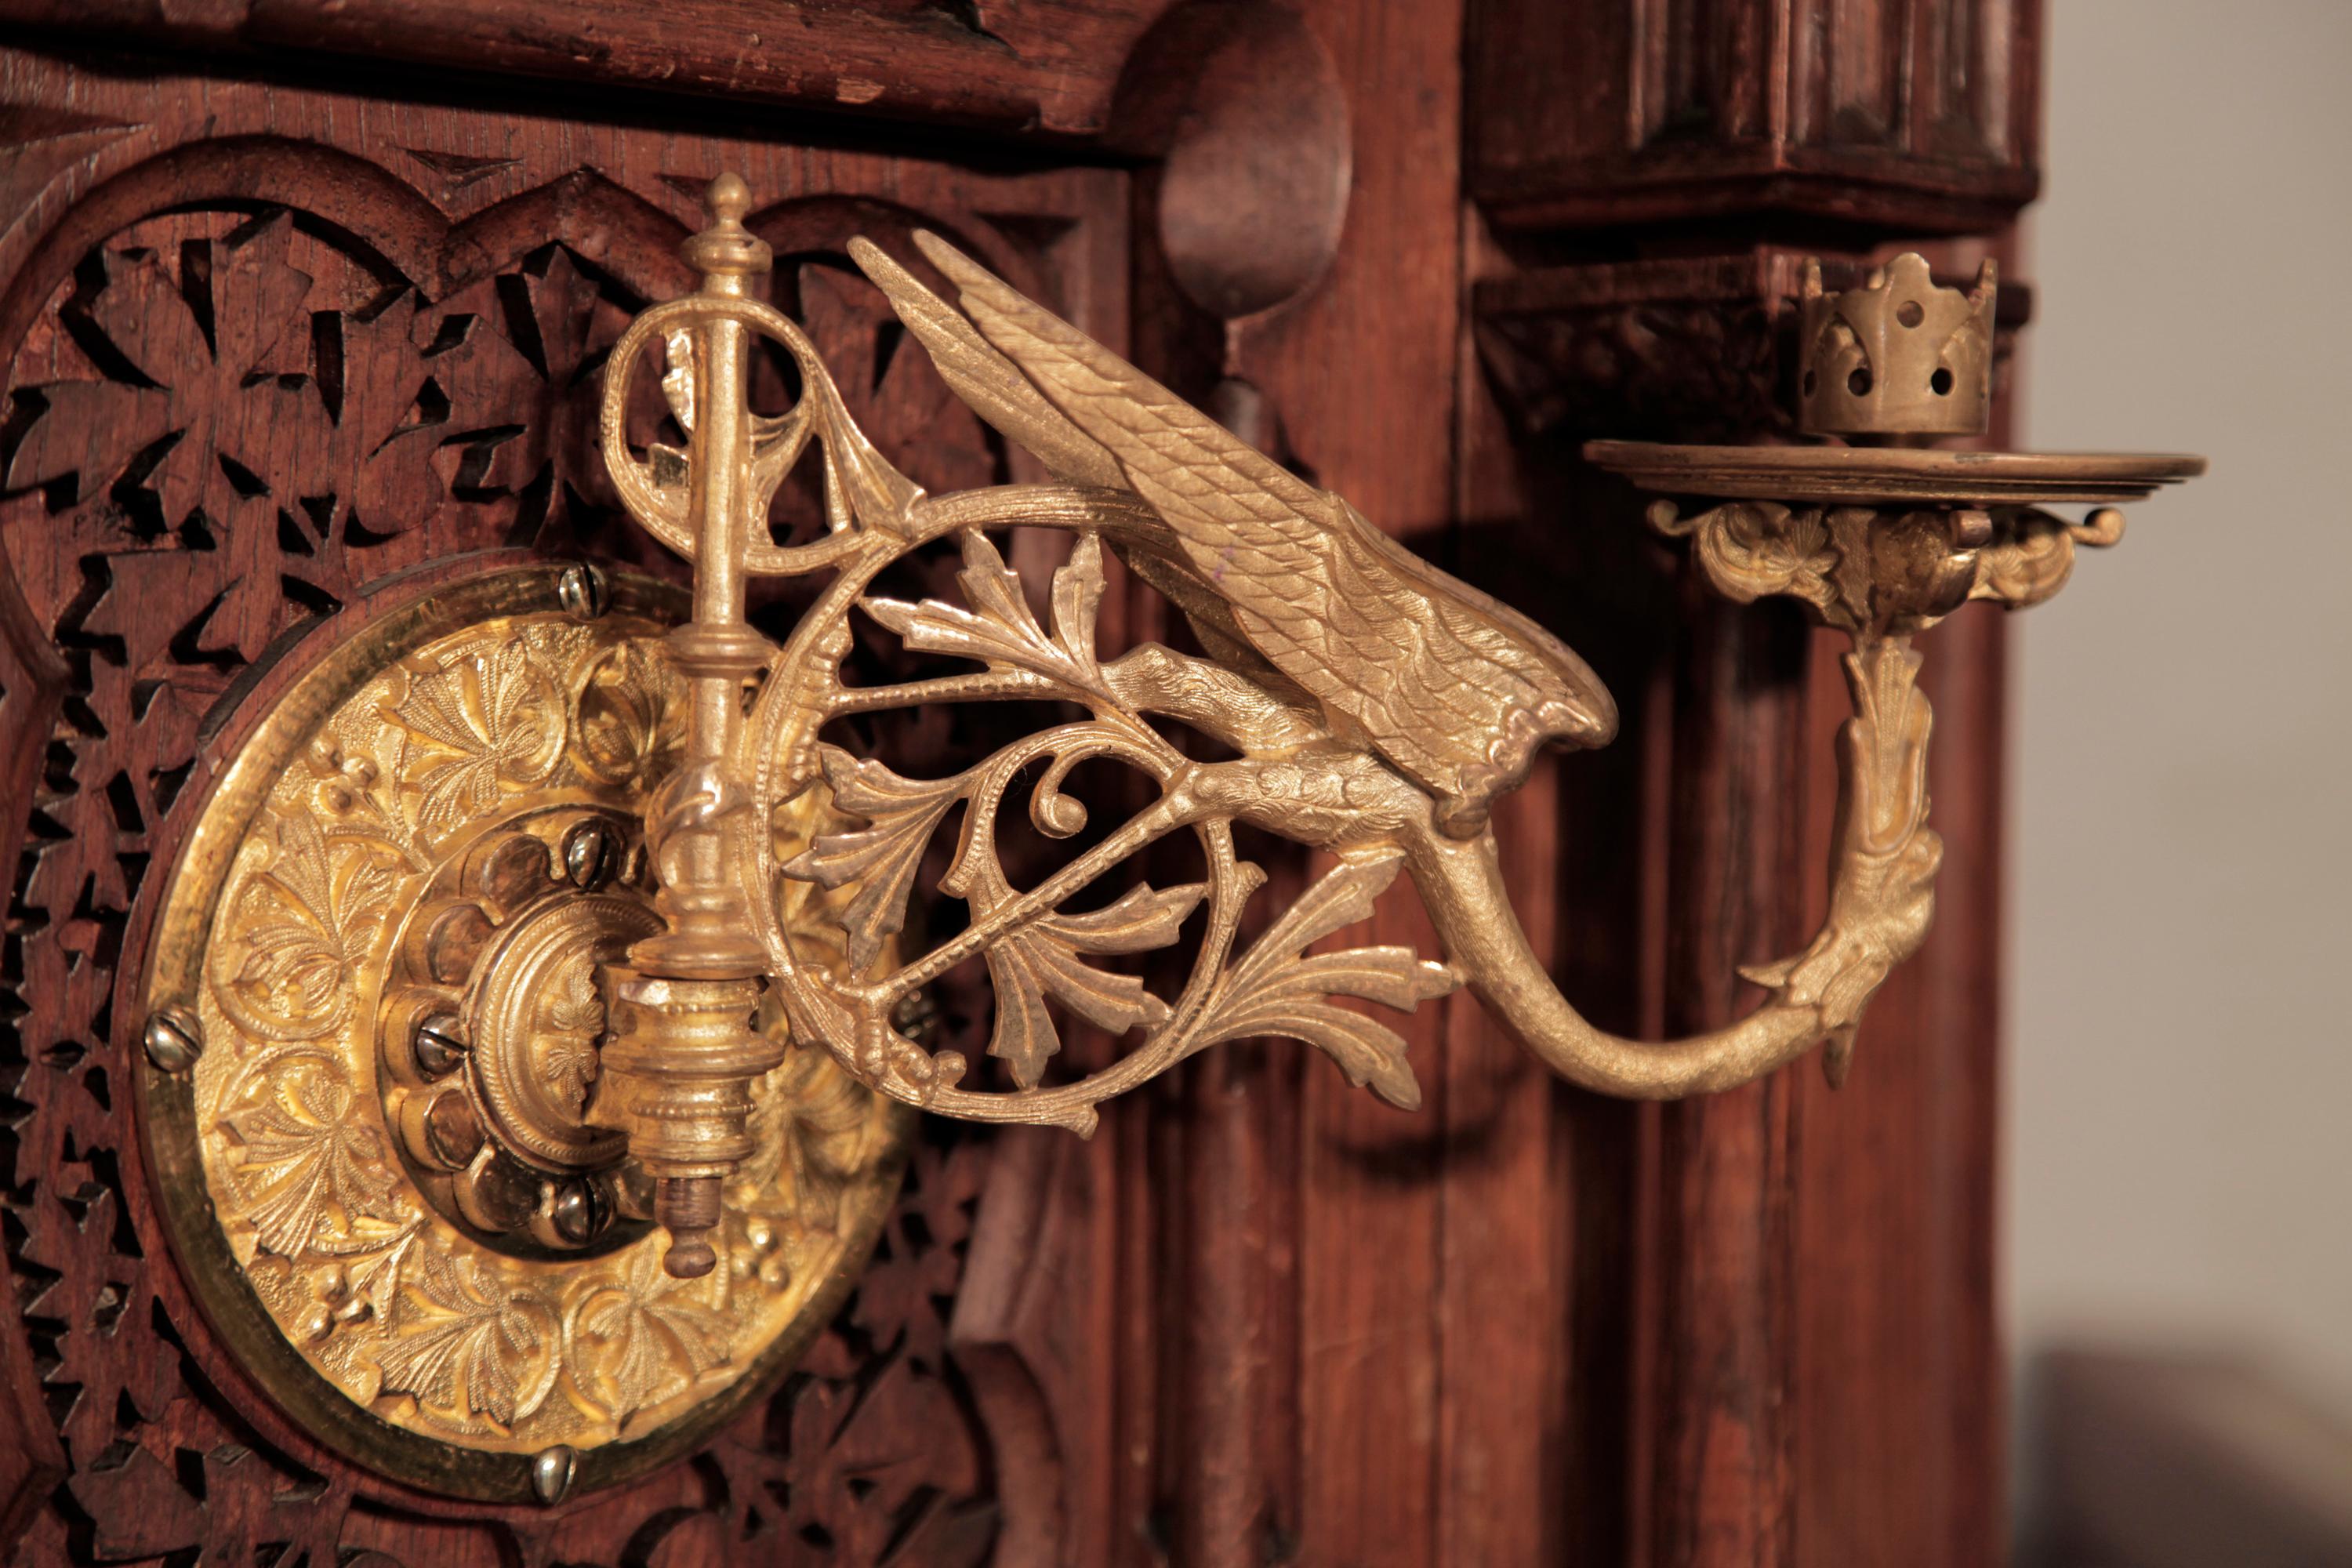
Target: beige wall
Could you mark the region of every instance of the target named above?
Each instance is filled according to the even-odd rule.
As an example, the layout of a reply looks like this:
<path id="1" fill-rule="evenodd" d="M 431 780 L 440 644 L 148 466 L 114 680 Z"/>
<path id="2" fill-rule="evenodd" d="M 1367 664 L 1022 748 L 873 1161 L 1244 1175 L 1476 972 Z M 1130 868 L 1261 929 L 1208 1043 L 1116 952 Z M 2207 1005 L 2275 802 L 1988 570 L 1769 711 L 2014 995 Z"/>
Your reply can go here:
<path id="1" fill-rule="evenodd" d="M 2180 494 L 2134 509 L 2123 547 L 2085 560 L 2060 601 L 2015 620 L 2005 1265 L 2011 1346 L 2022 1354 L 2078 1330 L 2248 1343 L 2314 1390 L 2352 1409 L 2352 4 L 2345 0 L 2053 0 L 2045 194 L 2031 229 L 2028 273 L 2037 290 L 2024 428 L 2038 447 L 2179 449 L 2209 453 L 2214 472 Z"/>

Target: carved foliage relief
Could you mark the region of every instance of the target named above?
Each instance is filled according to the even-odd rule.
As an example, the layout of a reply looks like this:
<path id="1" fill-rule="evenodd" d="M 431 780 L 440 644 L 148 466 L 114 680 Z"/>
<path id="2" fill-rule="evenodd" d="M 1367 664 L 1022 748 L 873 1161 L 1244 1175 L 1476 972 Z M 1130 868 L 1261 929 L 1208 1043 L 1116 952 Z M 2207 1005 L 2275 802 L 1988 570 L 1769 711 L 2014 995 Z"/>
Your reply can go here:
<path id="1" fill-rule="evenodd" d="M 493 255 L 447 237 L 444 276 L 411 277 L 385 256 L 415 253 L 416 235 L 378 243 L 322 181 L 313 208 L 176 194 L 22 289 L 47 287 L 9 360 L 0 528 L 31 621 L 63 653 L 66 693 L 40 770 L 0 963 L 5 1241 L 35 1368 L 70 1473 L 26 1527 L 26 1561 L 222 1561 L 455 1560 L 458 1536 L 489 1531 L 511 1561 L 606 1560 L 616 1540 L 645 1562 L 667 1540 L 719 1552 L 772 1539 L 814 1562 L 977 1562 L 994 1535 L 984 1445 L 945 1358 L 946 1326 L 980 1179 L 977 1145 L 926 1146 L 858 1296 L 781 1390 L 688 1468 L 596 1502 L 572 1525 L 429 1524 L 369 1501 L 364 1479 L 323 1457 L 275 1447 L 215 1383 L 200 1321 L 183 1320 L 138 1222 L 142 1205 L 125 1042 L 137 1035 L 125 952 L 204 780 L 198 756 L 210 725 L 292 632 L 361 608 L 373 584 L 465 551 L 514 545 L 645 560 L 634 530 L 617 526 L 589 439 L 603 357 L 632 313 L 678 285 L 670 254 L 683 229 L 649 200 L 573 176 L 612 204 L 553 203 L 530 249 Z M 778 302 L 803 318 L 829 362 L 869 372 L 844 389 L 876 436 L 945 487 L 999 478 L 1003 455 L 877 324 L 887 314 L 835 259 L 836 217 L 785 206 L 753 220 L 779 251 Z M 460 1378 L 478 1419 L 511 1419 L 546 1394 L 546 1348 L 572 1334 L 693 1350 L 692 1306 L 614 1282 L 577 1301 L 514 1302 L 457 1264 L 430 1269 L 393 1244 L 367 1256 L 412 1263 L 401 1298 L 449 1343 L 419 1352 L 409 1382 L 427 1385 L 483 1347 L 498 1368 Z M 348 1084 L 289 1059 L 239 1113 L 255 1237 L 317 1237 L 320 1213 L 399 1233 Z M 341 1005 L 337 982 L 352 944 L 368 942 L 388 860 L 299 837 L 246 887 L 282 912 L 229 987 L 314 1025 Z M 528 682 L 514 685 L 514 752 L 434 745 L 442 771 L 416 784 L 417 811 L 462 816 L 480 792 L 542 761 L 527 742 Z M 330 1315 L 370 1289 L 354 1274 Z M 810 498 L 780 498 L 780 530 Z"/>

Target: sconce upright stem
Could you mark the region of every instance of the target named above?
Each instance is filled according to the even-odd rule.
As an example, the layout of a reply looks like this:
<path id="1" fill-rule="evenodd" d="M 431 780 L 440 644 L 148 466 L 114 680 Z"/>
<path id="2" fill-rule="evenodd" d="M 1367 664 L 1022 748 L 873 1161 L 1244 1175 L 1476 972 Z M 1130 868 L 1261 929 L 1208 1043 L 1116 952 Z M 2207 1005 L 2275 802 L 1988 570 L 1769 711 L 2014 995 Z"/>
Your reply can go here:
<path id="1" fill-rule="evenodd" d="M 732 764 L 741 739 L 744 689 L 772 658 L 773 647 L 745 623 L 746 561 L 754 518 L 750 500 L 749 333 L 734 314 L 715 310 L 696 315 L 670 335 L 672 403 L 689 437 L 688 509 L 694 541 L 694 618 L 667 637 L 663 650 L 688 689 L 685 761 L 656 795 L 646 827 L 661 879 L 656 904 L 668 929 L 630 949 L 628 968 L 606 972 L 612 1037 L 603 1057 L 633 1154 L 655 1180 L 655 1216 L 672 1235 L 664 1267 L 676 1278 L 699 1277 L 716 1263 L 708 1235 L 721 1220 L 723 1183 L 752 1148 L 747 1128 L 752 1083 L 782 1061 L 782 1046 L 755 1027 L 767 957 L 752 932 L 738 867 L 749 802 Z M 699 297 L 718 303 L 745 300 L 749 279 L 770 269 L 771 249 L 741 226 L 749 192 L 737 175 L 714 180 L 707 198 L 712 224 L 685 243 L 684 255 L 702 276 Z"/>

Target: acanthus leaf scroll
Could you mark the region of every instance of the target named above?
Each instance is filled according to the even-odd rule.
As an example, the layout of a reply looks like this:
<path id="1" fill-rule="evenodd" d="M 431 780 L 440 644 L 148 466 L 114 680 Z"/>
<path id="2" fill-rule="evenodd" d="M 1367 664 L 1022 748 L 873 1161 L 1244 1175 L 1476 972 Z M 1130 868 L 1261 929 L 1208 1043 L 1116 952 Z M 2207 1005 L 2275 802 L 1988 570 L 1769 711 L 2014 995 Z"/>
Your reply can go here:
<path id="1" fill-rule="evenodd" d="M 1283 471 L 1129 365 L 929 235 L 923 254 L 962 291 L 953 307 L 870 246 L 852 250 L 973 411 L 1080 483 L 929 495 L 901 477 L 849 423 L 823 364 L 791 321 L 712 294 L 676 302 L 643 318 L 615 352 L 607 387 L 606 458 L 642 522 L 680 545 L 677 455 L 635 453 L 619 439 L 617 414 L 643 350 L 667 346 L 672 401 L 710 418 L 692 322 L 730 321 L 780 342 L 798 363 L 804 390 L 784 424 L 806 420 L 834 506 L 830 536 L 793 552 L 752 543 L 751 571 L 836 571 L 763 679 L 744 741 L 760 816 L 813 789 L 862 824 L 781 855 L 754 837 L 745 882 L 793 1026 L 886 1094 L 956 1116 L 1091 1128 L 1096 1103 L 1221 1040 L 1286 1033 L 1327 1051 L 1352 1080 L 1407 1106 L 1420 1095 L 1399 1037 L 1342 999 L 1409 1008 L 1467 982 L 1550 1063 L 1583 1081 L 1643 1093 L 1642 1075 L 1617 1069 L 1620 1047 L 1577 1019 L 1541 975 L 1504 895 L 1486 809 L 1544 742 L 1598 743 L 1614 729 L 1614 706 L 1588 668 L 1548 633 L 1386 542 L 1343 501 Z M 1013 700 L 1066 701 L 1086 716 L 1040 731 L 951 778 L 918 780 L 816 739 L 832 720 L 896 707 Z M 896 1011 L 919 985 L 973 958 L 987 963 L 998 1002 L 991 1052 L 1008 1065 L 1011 1089 L 966 1088 L 961 1056 L 933 1057 L 896 1028 Z M 1030 774 L 1028 819 L 1046 839 L 1072 839 L 1088 814 L 1063 787 L 1076 767 L 1099 760 L 1141 773 L 1150 798 L 1027 889 L 1007 877 L 996 838 L 1006 792 Z M 1196 659 L 1150 644 L 1106 661 L 1093 643 L 1105 546 L 1174 602 L 1216 657 Z M 1339 862 L 1246 955 L 1233 954 L 1244 907 L 1264 879 L 1232 847 L 1240 822 L 1337 854 Z M 1393 947 L 1312 953 L 1402 870 L 1420 886 L 1449 952 L 1437 963 Z M 877 973 L 873 956 L 899 931 L 929 840 L 960 811 L 962 822 L 939 893 L 965 904 L 963 929 Z M 976 663 L 981 670 L 873 689 L 842 682 L 851 613 L 859 609 L 913 650 Z M 773 923 L 779 889 L 801 879 L 836 894 L 850 964 L 835 976 L 805 961 Z M 962 554 L 961 603 L 906 603 L 868 591 L 890 562 L 950 535 Z M 987 531 L 1026 524 L 1076 534 L 1038 616 Z M 1206 874 L 1168 889 L 1138 880 L 1090 910 L 1072 901 L 1165 837 L 1192 837 Z M 1137 1045 L 1108 1066 L 1054 1083 L 1057 1006 Z M 1196 917 L 1200 927 L 1189 972 L 1171 997 L 1098 961 L 1165 947 Z M 1805 1030 L 1776 1019 L 1764 1046 L 1777 1062 L 1819 1035 L 1820 1008 L 1807 1005 Z M 1154 723 L 1191 728 L 1237 755 L 1198 762 Z M 1704 1047 L 1713 1064 L 1761 1071 L 1753 1039 Z"/>
<path id="2" fill-rule="evenodd" d="M 775 339 L 799 364 L 804 391 L 782 425 L 803 426 L 823 455 L 831 534 L 794 552 L 752 543 L 751 572 L 835 571 L 766 675 L 737 757 L 764 811 L 815 789 L 864 824 L 783 855 L 752 836 L 743 879 L 792 1024 L 883 1093 L 955 1117 L 1092 1127 L 1096 1104 L 1220 1040 L 1284 1033 L 1325 1049 L 1352 1080 L 1407 1106 L 1419 1097 L 1398 1036 L 1335 997 L 1406 1008 L 1465 984 L 1548 1067 L 1589 1089 L 1653 1099 L 1728 1088 L 1826 1042 L 1831 1078 L 1843 1078 L 1861 1010 L 1885 973 L 1925 937 L 1940 841 L 1924 827 L 1927 714 L 1909 637 L 1975 595 L 2019 606 L 2055 592 L 2077 542 L 2111 542 L 2110 512 L 2072 526 L 2029 508 L 1966 502 L 1964 482 L 1890 452 L 1895 493 L 1939 497 L 1909 508 L 1873 503 L 1869 470 L 1829 486 L 1851 505 L 1732 501 L 1687 524 L 1661 502 L 1660 526 L 1696 535 L 1701 565 L 1734 598 L 1790 595 L 1855 637 L 1829 923 L 1803 952 L 1744 972 L 1770 994 L 1740 1024 L 1688 1040 L 1645 1044 L 1593 1029 L 1556 990 L 1512 910 L 1489 812 L 1543 747 L 1604 744 L 1616 728 L 1614 702 L 1582 660 L 1525 617 L 1402 551 L 1339 498 L 1293 475 L 935 236 L 915 241 L 949 298 L 868 243 L 850 251 L 966 405 L 1042 461 L 1059 482 L 931 495 L 898 474 L 849 421 L 824 366 L 793 322 L 729 299 L 725 280 L 647 314 L 616 352 L 607 385 L 606 459 L 639 521 L 693 557 L 675 500 L 688 477 L 674 452 L 640 458 L 616 434 L 638 352 L 669 331 L 671 397 L 705 411 L 698 333 L 746 331 Z M 917 780 L 818 739 L 834 720 L 895 708 L 1014 700 L 1071 703 L 1085 716 L 1039 731 L 951 779 Z M 1009 1089 L 963 1087 L 964 1058 L 927 1053 L 892 1021 L 917 987 L 977 958 L 992 975 Z M 1074 839 L 1089 814 L 1064 787 L 1075 768 L 1101 760 L 1143 775 L 1143 802 L 1026 889 L 1007 877 L 997 840 L 1005 793 L 1030 773 L 1029 819 L 1045 838 Z M 1209 658 L 1147 645 L 1105 660 L 1093 643 L 1105 548 L 1184 615 Z M 1244 823 L 1338 858 L 1250 953 L 1233 956 L 1243 909 L 1264 879 L 1232 847 Z M 1444 951 L 1439 962 L 1391 948 L 1313 952 L 1401 870 L 1414 882 Z M 962 824 L 939 893 L 965 905 L 964 925 L 893 969 L 869 963 L 884 936 L 900 931 L 929 839 L 960 810 Z M 913 651 L 974 662 L 982 670 L 873 689 L 842 683 L 851 612 L 859 606 Z M 802 879 L 842 896 L 850 966 L 831 978 L 803 961 L 771 918 L 782 887 Z M 961 605 L 878 597 L 868 589 L 888 564 L 950 535 L 962 553 Z M 1200 882 L 1157 889 L 1140 879 L 1090 911 L 1072 903 L 1163 838 L 1191 834 L 1206 867 Z M 1037 616 L 989 530 L 1061 529 L 1076 536 Z M 1056 1007 L 1138 1043 L 1111 1064 L 1055 1083 Z M 1168 946 L 1198 912 L 1192 965 L 1173 996 L 1092 961 Z M 719 221 L 688 252 L 729 256 L 727 179 L 712 186 Z M 1160 731 L 1187 727 L 1233 755 L 1199 761 Z"/>

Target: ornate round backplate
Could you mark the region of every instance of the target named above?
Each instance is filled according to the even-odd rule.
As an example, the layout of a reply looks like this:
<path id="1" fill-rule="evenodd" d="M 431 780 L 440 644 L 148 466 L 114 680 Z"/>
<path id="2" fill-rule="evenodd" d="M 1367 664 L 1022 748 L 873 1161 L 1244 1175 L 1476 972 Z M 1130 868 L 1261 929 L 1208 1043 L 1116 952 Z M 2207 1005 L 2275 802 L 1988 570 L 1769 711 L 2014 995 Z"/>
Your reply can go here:
<path id="1" fill-rule="evenodd" d="M 897 1192 L 907 1134 L 906 1114 L 853 1082 L 822 1050 L 792 1050 L 757 1093 L 758 1152 L 730 1185 L 717 1269 L 695 1281 L 670 1279 L 622 1137 L 596 1121 L 597 1043 L 605 1026 L 595 967 L 658 927 L 638 809 L 676 760 L 680 692 L 655 645 L 676 608 L 667 589 L 621 577 L 604 593 L 565 592 L 554 566 L 501 570 L 371 615 L 362 634 L 327 648 L 258 713 L 186 839 L 150 951 L 142 1106 L 158 1205 L 193 1292 L 243 1367 L 296 1423 L 333 1449 L 409 1486 L 485 1501 L 544 1501 L 638 1475 L 698 1442 L 801 1352 L 841 1304 Z M 816 797 L 778 815 L 780 849 L 832 825 Z M 812 941 L 839 928 L 811 908 Z"/>

